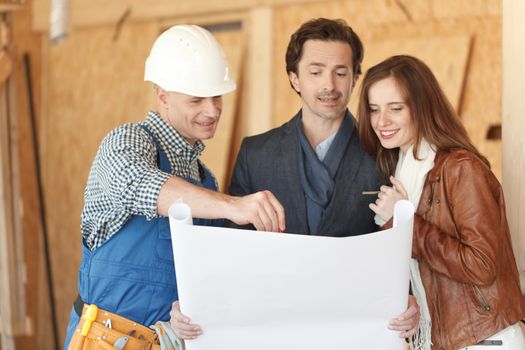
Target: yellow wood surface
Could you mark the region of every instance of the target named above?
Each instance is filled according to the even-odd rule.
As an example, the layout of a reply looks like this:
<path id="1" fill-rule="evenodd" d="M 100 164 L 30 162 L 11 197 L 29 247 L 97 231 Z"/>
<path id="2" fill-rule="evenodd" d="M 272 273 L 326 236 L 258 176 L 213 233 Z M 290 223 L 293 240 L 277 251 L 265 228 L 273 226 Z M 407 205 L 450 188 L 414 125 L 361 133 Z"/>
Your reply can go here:
<path id="1" fill-rule="evenodd" d="M 0 86 L 4 85 L 11 74 L 13 66 L 11 57 L 10 56 L 7 52 L 6 50 L 0 50 Z"/>

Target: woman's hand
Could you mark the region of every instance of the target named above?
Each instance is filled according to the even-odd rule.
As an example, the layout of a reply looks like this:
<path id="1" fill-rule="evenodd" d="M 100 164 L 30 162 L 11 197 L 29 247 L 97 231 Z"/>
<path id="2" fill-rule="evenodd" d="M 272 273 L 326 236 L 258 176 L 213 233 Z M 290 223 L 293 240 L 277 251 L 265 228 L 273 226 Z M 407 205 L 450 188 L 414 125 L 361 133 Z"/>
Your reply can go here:
<path id="1" fill-rule="evenodd" d="M 184 340 L 190 339 L 194 339 L 202 334 L 202 330 L 199 325 L 192 324 L 190 318 L 181 313 L 180 308 L 179 301 L 177 301 L 172 304 L 172 309 L 170 313 L 170 325 L 174 332 L 177 337 Z"/>
<path id="2" fill-rule="evenodd" d="M 392 176 L 390 176 L 390 180 L 394 187 L 383 185 L 380 189 L 377 200 L 373 203 L 369 204 L 370 209 L 374 211 L 374 212 L 386 222 L 392 218 L 395 203 L 399 200 L 408 199 L 408 195 L 405 189 L 400 181 L 396 179 Z"/>
<path id="3" fill-rule="evenodd" d="M 407 310 L 396 318 L 391 320 L 389 324 L 388 328 L 392 330 L 398 331 L 401 338 L 408 338 L 414 335 L 418 329 L 419 325 L 420 317 L 420 308 L 414 296 L 409 295 L 408 304 Z"/>

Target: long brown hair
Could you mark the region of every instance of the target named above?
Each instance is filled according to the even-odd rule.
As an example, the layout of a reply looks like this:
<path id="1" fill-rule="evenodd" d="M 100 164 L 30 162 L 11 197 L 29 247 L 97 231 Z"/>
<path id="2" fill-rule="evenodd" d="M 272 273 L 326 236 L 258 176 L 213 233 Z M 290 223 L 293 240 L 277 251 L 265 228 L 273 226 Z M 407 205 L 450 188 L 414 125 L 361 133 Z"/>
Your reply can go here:
<path id="1" fill-rule="evenodd" d="M 387 149 L 382 146 L 371 125 L 370 119 L 371 111 L 368 97 L 371 86 L 377 82 L 390 77 L 394 78 L 404 97 L 410 111 L 416 134 L 416 139 L 413 150 L 416 160 L 420 142 L 423 137 L 438 150 L 447 150 L 453 148 L 462 148 L 472 152 L 490 167 L 489 162 L 476 148 L 472 143 L 456 112 L 448 100 L 432 72 L 426 64 L 415 57 L 404 55 L 400 55 L 391 57 L 369 69 L 365 75 L 361 88 L 357 115 L 359 135 L 364 149 L 376 159 L 380 171 L 386 176 L 394 174 L 398 159 L 398 149 Z"/>

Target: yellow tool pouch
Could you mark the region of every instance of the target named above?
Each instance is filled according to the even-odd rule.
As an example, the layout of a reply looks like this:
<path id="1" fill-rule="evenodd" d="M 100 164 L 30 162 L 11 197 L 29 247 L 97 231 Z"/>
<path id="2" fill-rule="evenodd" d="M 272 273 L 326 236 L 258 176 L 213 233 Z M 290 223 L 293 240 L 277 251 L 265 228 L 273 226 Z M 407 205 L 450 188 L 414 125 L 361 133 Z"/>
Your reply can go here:
<path id="1" fill-rule="evenodd" d="M 84 305 L 81 317 L 69 346 L 69 350 L 111 349 L 140 350 L 160 350 L 160 346 L 155 331 L 136 322 L 98 308 L 94 305 Z"/>

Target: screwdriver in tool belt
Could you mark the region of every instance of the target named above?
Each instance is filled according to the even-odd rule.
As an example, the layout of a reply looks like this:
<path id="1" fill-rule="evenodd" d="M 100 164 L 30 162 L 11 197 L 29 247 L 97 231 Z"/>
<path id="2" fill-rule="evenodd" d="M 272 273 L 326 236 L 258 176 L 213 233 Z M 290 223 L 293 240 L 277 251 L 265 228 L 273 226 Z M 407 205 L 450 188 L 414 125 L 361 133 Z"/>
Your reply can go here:
<path id="1" fill-rule="evenodd" d="M 94 304 L 90 304 L 87 309 L 85 315 L 85 319 L 81 332 L 82 336 L 87 336 L 93 322 L 96 318 L 98 311 L 98 307 Z"/>

